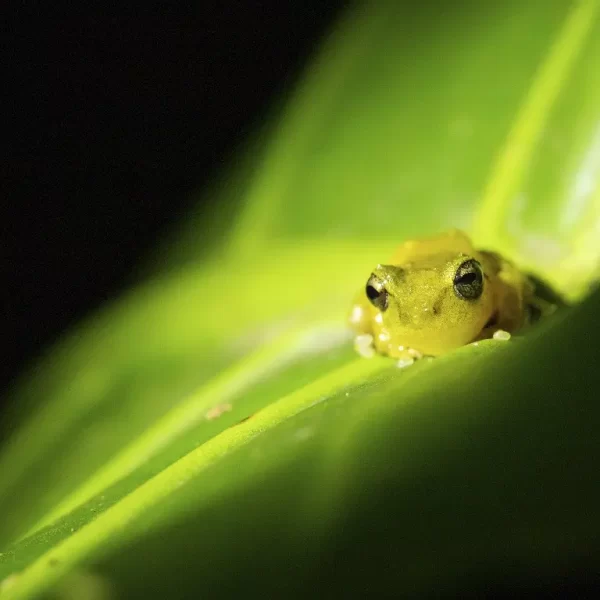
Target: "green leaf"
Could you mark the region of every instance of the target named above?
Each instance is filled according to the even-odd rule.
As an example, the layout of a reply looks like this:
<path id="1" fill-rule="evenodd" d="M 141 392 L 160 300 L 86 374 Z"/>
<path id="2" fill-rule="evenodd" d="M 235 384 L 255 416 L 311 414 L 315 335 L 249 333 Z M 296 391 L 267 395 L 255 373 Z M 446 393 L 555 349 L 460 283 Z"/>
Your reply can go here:
<path id="1" fill-rule="evenodd" d="M 204 224 L 192 218 L 166 251 L 172 264 L 77 328 L 15 387 L 7 440 L 0 450 L 0 577 L 3 598 L 31 598 L 50 592 L 60 597 L 76 589 L 83 596 L 112 590 L 123 596 L 240 594 L 256 584 L 268 591 L 305 594 L 321 585 L 345 591 L 367 589 L 374 580 L 405 593 L 463 592 L 466 585 L 554 574 L 577 564 L 590 566 L 598 549 L 600 484 L 594 474 L 600 444 L 594 427 L 600 415 L 594 392 L 600 383 L 597 372 L 599 292 L 587 296 L 600 265 L 599 5 L 598 1 L 481 4 L 466 2 L 443 10 L 435 1 L 411 8 L 381 1 L 355 7 L 333 32 L 268 136 L 257 139 L 250 159 L 220 186 L 229 208 L 241 201 L 240 215 L 227 240 L 209 254 L 197 247 Z M 401 240 L 454 226 L 470 230 L 479 244 L 502 251 L 580 303 L 520 339 L 487 341 L 402 370 L 385 358 L 356 359 L 343 321 L 349 302 L 367 272 Z"/>

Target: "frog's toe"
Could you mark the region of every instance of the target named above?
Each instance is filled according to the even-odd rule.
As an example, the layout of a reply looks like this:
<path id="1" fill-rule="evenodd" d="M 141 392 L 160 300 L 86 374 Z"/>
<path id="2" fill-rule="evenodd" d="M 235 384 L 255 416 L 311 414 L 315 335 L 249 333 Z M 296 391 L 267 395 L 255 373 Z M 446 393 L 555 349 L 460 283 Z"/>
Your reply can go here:
<path id="1" fill-rule="evenodd" d="M 411 365 L 415 362 L 415 358 L 411 357 L 406 357 L 408 358 L 400 358 L 396 363 L 398 368 L 405 368 Z"/>
<path id="2" fill-rule="evenodd" d="M 494 332 L 493 336 L 492 336 L 494 340 L 499 340 L 506 341 L 511 339 L 511 334 L 507 331 L 500 329 L 499 329 Z"/>
<path id="3" fill-rule="evenodd" d="M 360 334 L 355 337 L 354 342 L 354 347 L 357 353 L 362 356 L 366 358 L 372 358 L 375 354 L 375 349 L 373 343 L 373 336 L 370 334 Z"/>
<path id="4" fill-rule="evenodd" d="M 423 353 L 413 348 L 408 348 L 407 350 L 408 356 L 414 360 L 422 359 L 421 358 L 423 357 Z"/>

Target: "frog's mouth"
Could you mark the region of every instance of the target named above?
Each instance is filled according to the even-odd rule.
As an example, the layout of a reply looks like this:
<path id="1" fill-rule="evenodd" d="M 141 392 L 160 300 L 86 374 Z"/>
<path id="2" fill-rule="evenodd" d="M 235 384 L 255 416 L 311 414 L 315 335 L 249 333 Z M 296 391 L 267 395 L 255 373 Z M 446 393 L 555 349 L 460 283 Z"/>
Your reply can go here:
<path id="1" fill-rule="evenodd" d="M 497 325 L 498 319 L 498 311 L 495 311 L 490 317 L 482 329 L 486 329 L 494 326 Z"/>

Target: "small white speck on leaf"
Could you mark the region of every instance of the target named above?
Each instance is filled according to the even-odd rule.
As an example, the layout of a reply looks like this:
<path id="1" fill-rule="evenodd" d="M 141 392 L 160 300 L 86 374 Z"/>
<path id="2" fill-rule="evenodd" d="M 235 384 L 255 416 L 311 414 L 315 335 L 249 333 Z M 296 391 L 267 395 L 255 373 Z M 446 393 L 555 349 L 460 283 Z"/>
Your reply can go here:
<path id="1" fill-rule="evenodd" d="M 313 429 L 309 427 L 304 427 L 297 430 L 294 435 L 295 439 L 300 441 L 305 440 L 309 438 L 313 435 Z"/>
<path id="2" fill-rule="evenodd" d="M 232 405 L 229 403 L 223 403 L 215 406 L 208 410 L 205 414 L 205 419 L 209 421 L 217 418 L 223 414 L 232 410 Z"/>
<path id="3" fill-rule="evenodd" d="M 415 362 L 415 358 L 409 357 L 411 358 L 403 358 L 398 360 L 397 363 L 397 367 L 400 368 L 405 368 L 411 365 Z"/>

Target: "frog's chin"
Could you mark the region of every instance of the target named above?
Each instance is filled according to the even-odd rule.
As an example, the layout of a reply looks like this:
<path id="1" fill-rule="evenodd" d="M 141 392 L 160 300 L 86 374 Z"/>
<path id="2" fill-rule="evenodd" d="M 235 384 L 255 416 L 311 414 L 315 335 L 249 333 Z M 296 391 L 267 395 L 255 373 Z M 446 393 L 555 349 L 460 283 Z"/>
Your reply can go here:
<path id="1" fill-rule="evenodd" d="M 472 331 L 462 329 L 459 331 L 454 331 L 446 329 L 436 335 L 424 336 L 416 332 L 408 332 L 402 337 L 404 349 L 412 349 L 425 356 L 438 356 L 470 343 L 479 337 L 480 331 L 476 329 Z"/>

